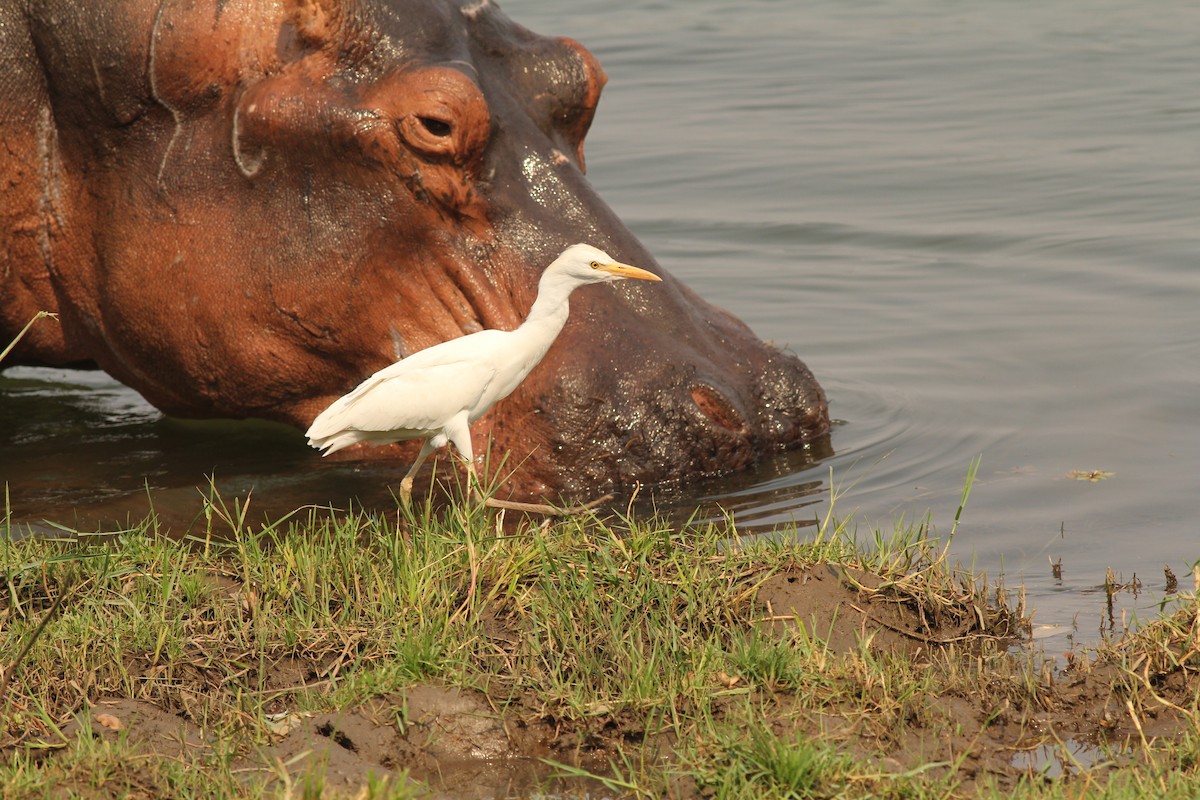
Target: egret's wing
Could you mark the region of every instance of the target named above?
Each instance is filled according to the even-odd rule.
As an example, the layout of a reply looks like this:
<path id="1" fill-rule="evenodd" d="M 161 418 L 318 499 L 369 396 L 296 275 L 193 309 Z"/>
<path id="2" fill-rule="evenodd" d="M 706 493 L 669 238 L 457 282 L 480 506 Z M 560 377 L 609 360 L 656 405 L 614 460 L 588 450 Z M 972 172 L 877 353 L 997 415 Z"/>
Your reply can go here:
<path id="1" fill-rule="evenodd" d="M 348 404 L 344 412 L 350 427 L 363 431 L 400 431 L 429 432 L 440 431 L 446 423 L 478 403 L 496 373 L 489 367 L 483 367 L 477 363 L 457 362 L 434 366 L 381 380 Z"/>
<path id="2" fill-rule="evenodd" d="M 438 359 L 420 358 L 422 351 L 375 373 L 351 392 L 334 403 L 317 417 L 307 434 L 310 439 L 321 439 L 346 430 L 384 432 L 394 431 L 400 434 L 397 438 L 409 438 L 440 430 L 445 423 L 456 415 L 477 405 L 495 376 L 495 367 L 486 359 L 460 348 L 440 347 L 443 351 Z M 470 336 L 446 344 L 462 343 Z"/>
<path id="3" fill-rule="evenodd" d="M 457 364 L 475 365 L 482 369 L 490 363 L 494 365 L 496 361 L 495 354 L 505 351 L 504 341 L 509 332 L 494 330 L 484 330 L 444 342 L 414 353 L 376 372 L 364 380 L 357 387 L 334 403 L 330 409 L 341 404 L 351 404 L 359 397 L 369 392 L 377 385 L 386 381 L 402 378 L 415 379 L 425 370 L 440 366 L 451 367 Z"/>

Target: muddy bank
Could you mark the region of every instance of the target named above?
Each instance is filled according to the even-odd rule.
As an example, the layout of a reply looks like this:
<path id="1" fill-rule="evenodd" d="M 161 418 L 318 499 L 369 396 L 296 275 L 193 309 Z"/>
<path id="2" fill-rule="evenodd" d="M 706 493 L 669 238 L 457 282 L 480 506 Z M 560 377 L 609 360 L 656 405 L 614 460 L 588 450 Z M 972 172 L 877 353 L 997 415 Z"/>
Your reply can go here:
<path id="1" fill-rule="evenodd" d="M 944 562 L 945 548 L 911 530 L 864 550 L 824 526 L 809 544 L 786 539 L 733 541 L 728 530 L 585 518 L 511 526 L 477 508 L 423 518 L 312 518 L 254 531 L 239 526 L 227 536 L 180 542 L 145 531 L 59 542 L 30 539 L 7 543 L 6 580 L 0 588 L 0 654 L 8 683 L 0 737 L 0 775 L 8 796 L 406 796 L 415 785 L 446 797 L 532 796 L 541 793 L 681 797 L 871 796 L 883 791 L 943 797 L 995 792 L 1103 762 L 1087 779 L 1141 765 L 1195 778 L 1169 748 L 1196 735 L 1196 600 L 1180 600 L 1185 610 L 1099 652 L 1047 660 L 1025 645 L 1028 623 L 1005 591 Z M 241 525 L 233 508 L 214 505 L 211 518 Z"/>
<path id="2" fill-rule="evenodd" d="M 879 577 L 851 568 L 820 564 L 787 568 L 753 581 L 752 621 L 765 638 L 794 647 L 796 635 L 813 636 L 829 663 L 870 659 L 903 661 L 938 674 L 950 692 L 912 697 L 899 717 L 883 706 L 896 700 L 876 691 L 866 671 L 859 695 L 814 711 L 785 680 L 718 670 L 711 685 L 711 713 L 735 719 L 750 707 L 762 711 L 770 728 L 784 740 L 817 739 L 883 773 L 956 773 L 960 793 L 980 783 L 1008 786 L 1019 780 L 1083 765 L 1066 760 L 1109 744 L 1117 754 L 1129 743 L 1184 734 L 1195 723 L 1183 709 L 1198 684 L 1186 666 L 1140 676 L 1115 661 L 1116 650 L 1101 658 L 1073 657 L 1064 669 L 1044 661 L 1034 680 L 1034 657 L 1019 649 L 1007 656 L 1010 668 L 990 676 L 971 670 L 984 654 L 1018 643 L 1019 621 L 985 606 L 920 604 Z M 420 682 L 332 713 L 298 710 L 296 700 L 301 693 L 329 691 L 331 658 L 286 657 L 264 666 L 263 720 L 256 745 L 240 748 L 229 769 L 282 790 L 317 766 L 325 793 L 355 795 L 369 785 L 419 783 L 435 797 L 472 798 L 566 794 L 610 795 L 622 788 L 609 765 L 631 759 L 663 767 L 662 790 L 675 797 L 704 797 L 710 793 L 686 768 L 671 768 L 679 750 L 679 732 L 662 725 L 661 714 L 595 706 L 585 715 L 565 714 L 535 692 L 509 693 L 502 675 L 494 691 Z M 155 758 L 201 765 L 219 757 L 219 738 L 208 732 L 214 715 L 228 720 L 240 701 L 198 671 L 173 687 L 182 702 L 171 705 L 133 697 L 101 696 L 88 701 L 54 739 L 39 737 L 8 743 L 8 752 L 35 747 L 44 761 L 79 748 L 81 739 L 129 746 L 141 757 L 131 760 L 115 784 L 140 796 L 160 796 L 167 791 Z M 495 608 L 486 623 L 487 635 L 501 651 L 527 633 L 521 621 Z M 212 576 L 230 602 L 245 602 L 241 586 L 226 576 Z M 91 794 L 64 777 L 60 790 Z M 599 777 L 570 777 L 568 766 Z M 152 683 L 153 668 L 141 676 Z"/>

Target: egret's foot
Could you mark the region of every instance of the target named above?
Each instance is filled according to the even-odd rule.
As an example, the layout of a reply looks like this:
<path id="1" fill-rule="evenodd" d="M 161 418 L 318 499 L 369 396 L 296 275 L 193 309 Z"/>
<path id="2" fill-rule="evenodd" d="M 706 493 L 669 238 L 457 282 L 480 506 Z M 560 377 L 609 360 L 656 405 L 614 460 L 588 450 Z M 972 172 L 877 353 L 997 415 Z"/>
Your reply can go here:
<path id="1" fill-rule="evenodd" d="M 471 504 L 480 503 L 485 503 L 487 498 L 484 492 L 477 473 L 474 460 L 467 461 L 467 491 L 466 498 Z"/>
<path id="2" fill-rule="evenodd" d="M 400 498 L 403 506 L 407 508 L 411 506 L 411 499 L 413 480 L 411 477 L 406 477 L 401 481 L 400 488 Z"/>
<path id="3" fill-rule="evenodd" d="M 567 516 L 585 513 L 613 499 L 613 494 L 608 494 L 587 503 L 570 507 L 561 508 L 546 504 L 531 503 L 503 500 L 489 497 L 484 500 L 484 504 L 488 507 L 505 510 L 511 510 L 555 516 Z"/>

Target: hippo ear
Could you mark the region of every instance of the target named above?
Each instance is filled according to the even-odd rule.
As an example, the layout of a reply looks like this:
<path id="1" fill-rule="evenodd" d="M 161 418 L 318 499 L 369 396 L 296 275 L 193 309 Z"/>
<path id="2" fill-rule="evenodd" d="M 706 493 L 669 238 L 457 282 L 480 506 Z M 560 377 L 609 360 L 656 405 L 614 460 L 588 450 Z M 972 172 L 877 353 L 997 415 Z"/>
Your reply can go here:
<path id="1" fill-rule="evenodd" d="M 318 47 L 336 38 L 337 32 L 343 28 L 345 13 L 340 0 L 285 0 L 284 5 L 285 14 L 295 27 L 299 38 L 307 46 Z"/>

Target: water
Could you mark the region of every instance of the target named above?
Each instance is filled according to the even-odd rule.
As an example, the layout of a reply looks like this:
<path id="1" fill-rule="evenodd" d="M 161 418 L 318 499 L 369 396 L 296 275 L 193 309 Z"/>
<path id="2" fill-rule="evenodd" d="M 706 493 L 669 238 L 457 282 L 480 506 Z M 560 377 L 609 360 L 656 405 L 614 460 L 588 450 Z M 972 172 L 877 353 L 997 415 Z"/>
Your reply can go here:
<path id="1" fill-rule="evenodd" d="M 1190 563 L 1197 560 L 1200 458 L 1200 136 L 1200 7 L 1191 2 L 949 2 L 886 0 L 866 4 L 684 1 L 551 4 L 508 0 L 505 12 L 534 31 L 578 37 L 598 55 L 611 77 L 587 146 L 589 179 L 668 270 L 808 362 L 831 396 L 834 455 L 813 467 L 783 455 L 751 473 L 697 485 L 673 500 L 685 506 L 706 498 L 735 507 L 739 524 L 757 526 L 811 520 L 827 508 L 831 468 L 841 511 L 859 510 L 860 527 L 930 514 L 939 531 L 949 531 L 971 459 L 983 460 L 952 550 L 960 559 L 1024 584 L 1042 630 L 1093 639 L 1106 620 L 1105 573 L 1143 581 L 1144 592 L 1119 596 L 1115 617 L 1152 614 L 1169 564 L 1189 590 Z M 0 380 L 0 445 L 14 519 L 90 525 L 144 514 L 149 487 L 158 514 L 187 521 L 212 473 L 225 496 L 252 494 L 262 510 L 357 497 L 366 505 L 385 504 L 402 468 L 316 462 L 294 430 L 262 423 L 186 422 L 162 418 L 131 393 L 99 375 L 13 369 Z M 1093 483 L 1066 477 L 1073 470 L 1111 472 Z"/>

